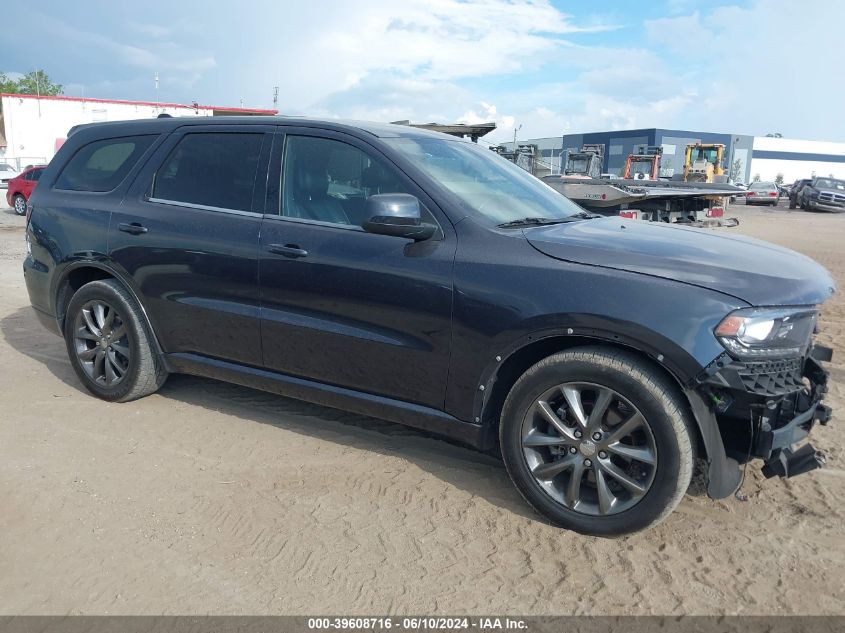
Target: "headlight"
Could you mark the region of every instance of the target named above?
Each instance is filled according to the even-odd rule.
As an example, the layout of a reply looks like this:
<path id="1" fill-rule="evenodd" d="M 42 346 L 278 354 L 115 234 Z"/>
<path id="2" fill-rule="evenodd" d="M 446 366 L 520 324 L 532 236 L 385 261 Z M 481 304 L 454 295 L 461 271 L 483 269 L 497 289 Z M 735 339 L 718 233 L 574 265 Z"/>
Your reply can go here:
<path id="1" fill-rule="evenodd" d="M 733 357 L 742 360 L 749 360 L 775 358 L 792 358 L 800 356 L 806 351 L 816 324 L 817 314 L 816 310 L 807 308 L 791 309 L 746 309 L 738 310 L 725 317 L 714 330 L 715 336 Z"/>

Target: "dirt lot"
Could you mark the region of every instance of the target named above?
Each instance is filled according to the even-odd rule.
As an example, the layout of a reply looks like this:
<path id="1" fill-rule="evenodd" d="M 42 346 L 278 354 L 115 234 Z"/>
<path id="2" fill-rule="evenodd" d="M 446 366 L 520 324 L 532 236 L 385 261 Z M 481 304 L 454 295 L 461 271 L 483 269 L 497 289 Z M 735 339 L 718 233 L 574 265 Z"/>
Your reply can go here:
<path id="1" fill-rule="evenodd" d="M 129 404 L 106 404 L 82 391 L 67 361 L 63 341 L 46 332 L 32 319 L 20 268 L 23 251 L 22 220 L 0 210 L 0 580 L 0 614 L 348 613 L 695 614 L 845 614 L 845 296 L 841 293 L 824 309 L 822 341 L 836 348 L 830 404 L 839 410 L 830 426 L 816 431 L 816 445 L 829 454 L 829 468 L 789 481 L 765 480 L 752 468 L 743 489 L 747 501 L 687 498 L 666 522 L 646 534 L 619 540 L 590 539 L 544 525 L 514 491 L 499 461 L 387 423 L 206 380 L 174 375 L 157 395 Z M 845 216 L 739 208 L 740 228 L 719 230 L 755 235 L 809 253 L 830 269 L 845 288 Z"/>

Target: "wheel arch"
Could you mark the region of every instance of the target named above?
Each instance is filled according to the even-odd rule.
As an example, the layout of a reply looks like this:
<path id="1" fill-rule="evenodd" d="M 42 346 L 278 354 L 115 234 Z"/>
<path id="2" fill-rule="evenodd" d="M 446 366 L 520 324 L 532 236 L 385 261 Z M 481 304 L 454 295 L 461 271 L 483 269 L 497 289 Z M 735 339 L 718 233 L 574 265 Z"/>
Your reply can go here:
<path id="1" fill-rule="evenodd" d="M 159 343 L 159 339 L 144 305 L 132 284 L 122 275 L 112 267 L 101 261 L 83 260 L 69 264 L 57 279 L 53 295 L 55 302 L 55 312 L 60 331 L 64 331 L 65 320 L 67 308 L 74 293 L 86 284 L 93 281 L 110 279 L 119 283 L 130 295 L 136 301 L 146 325 L 152 335 L 152 344 L 157 354 L 164 358 L 164 351 Z"/>
<path id="2" fill-rule="evenodd" d="M 635 355 L 657 372 L 667 377 L 686 406 L 688 413 L 694 421 L 697 457 L 705 460 L 707 467 L 704 473 L 707 483 L 707 493 L 711 498 L 720 499 L 731 495 L 739 488 L 742 474 L 738 463 L 727 456 L 715 415 L 703 396 L 695 387 L 694 375 L 688 375 L 679 366 L 668 363 L 662 354 L 649 353 L 648 348 L 637 341 L 606 333 L 592 332 L 572 334 L 567 332 L 538 337 L 530 337 L 496 357 L 493 369 L 487 375 L 487 381 L 480 385 L 476 405 L 476 422 L 481 424 L 481 448 L 490 451 L 498 451 L 498 430 L 502 408 L 507 396 L 517 379 L 534 364 L 551 355 L 569 349 L 586 346 L 625 350 Z"/>
<path id="3" fill-rule="evenodd" d="M 614 335 L 576 334 L 557 333 L 525 341 L 505 354 L 496 355 L 496 365 L 480 393 L 476 419 L 483 427 L 482 439 L 485 450 L 497 450 L 499 421 L 505 400 L 516 381 L 532 366 L 545 358 L 565 350 L 588 346 L 629 351 L 646 363 L 655 371 L 668 378 L 687 407 L 689 415 L 695 420 L 699 456 L 709 458 L 709 442 L 704 441 L 702 425 L 710 422 L 700 420 L 698 412 L 690 400 L 687 384 L 689 377 L 684 376 L 677 368 L 671 368 L 634 342 Z"/>

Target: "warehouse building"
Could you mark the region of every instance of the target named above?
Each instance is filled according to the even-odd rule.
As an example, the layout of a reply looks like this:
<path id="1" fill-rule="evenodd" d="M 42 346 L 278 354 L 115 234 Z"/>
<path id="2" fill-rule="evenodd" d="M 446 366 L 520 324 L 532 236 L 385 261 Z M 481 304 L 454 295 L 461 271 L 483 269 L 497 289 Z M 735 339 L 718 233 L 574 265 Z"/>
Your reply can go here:
<path id="1" fill-rule="evenodd" d="M 18 170 L 30 164 L 43 164 L 49 161 L 64 141 L 70 128 L 76 125 L 95 122 L 154 118 L 162 114 L 183 117 L 234 115 L 275 115 L 277 110 L 185 104 L 92 99 L 63 96 L 40 96 L 24 94 L 0 94 L 0 162 L 5 162 Z"/>
<path id="2" fill-rule="evenodd" d="M 660 176 L 665 178 L 682 177 L 686 145 L 696 143 L 716 143 L 725 145 L 723 167 L 733 181 L 747 183 L 755 179 L 773 181 L 781 174 L 785 183 L 815 175 L 845 178 L 845 143 L 821 142 L 769 137 L 754 137 L 748 135 L 648 128 L 634 130 L 571 134 L 517 141 L 517 145 L 530 144 L 536 145 L 544 163 L 555 173 L 560 173 L 567 152 L 578 151 L 583 144 L 600 144 L 604 146 L 604 172 L 619 176 L 623 173 L 627 156 L 641 151 L 650 146 L 660 146 L 662 150 Z M 513 143 L 504 143 L 509 150 Z"/>

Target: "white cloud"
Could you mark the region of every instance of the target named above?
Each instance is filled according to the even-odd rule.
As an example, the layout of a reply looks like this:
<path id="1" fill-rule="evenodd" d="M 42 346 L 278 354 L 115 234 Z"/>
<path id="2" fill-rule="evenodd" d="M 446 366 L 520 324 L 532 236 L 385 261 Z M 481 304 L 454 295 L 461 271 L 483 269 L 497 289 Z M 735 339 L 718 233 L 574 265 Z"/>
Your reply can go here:
<path id="1" fill-rule="evenodd" d="M 678 57 L 695 81 L 699 98 L 692 102 L 684 120 L 688 128 L 758 134 L 777 132 L 796 137 L 817 138 L 845 138 L 845 124 L 841 116 L 841 104 L 845 95 L 845 87 L 839 79 L 842 60 L 845 56 L 845 43 L 840 37 L 828 37 L 825 33 L 827 25 L 845 22 L 845 3 L 820 0 L 805 0 L 799 3 L 788 0 L 756 0 L 746 7 L 727 6 L 679 17 L 648 21 L 645 26 L 649 42 L 662 46 Z"/>
<path id="2" fill-rule="evenodd" d="M 20 69 L 33 62 L 43 65 L 55 80 L 68 84 L 85 84 L 86 93 L 105 97 L 152 98 L 154 72 L 160 73 L 162 100 L 189 100 L 271 106 L 273 86 L 279 86 L 278 108 L 284 113 L 378 120 L 409 119 L 422 122 L 495 121 L 500 128 L 490 136 L 493 141 L 512 139 L 514 125 L 522 125 L 519 137 L 554 136 L 563 133 L 652 126 L 755 133 L 777 132 L 800 137 L 845 139 L 840 111 L 845 89 L 839 79 L 845 42 L 823 30 L 845 20 L 845 3 L 816 0 L 742 0 L 742 6 L 715 7 L 692 0 L 670 0 L 665 17 L 620 29 L 613 37 L 582 34 L 613 29 L 621 16 L 638 14 L 626 8 L 573 18 L 546 0 L 324 0 L 308 3 L 258 1 L 258 10 L 234 14 L 223 10 L 194 11 L 190 4 L 147 0 L 141 21 L 126 21 L 122 8 L 101 12 L 94 21 L 69 7 L 36 16 L 26 37 L 10 33 L 11 67 Z"/>
<path id="3" fill-rule="evenodd" d="M 282 15 L 276 20 L 263 20 L 265 25 L 245 24 L 246 29 L 257 28 L 253 41 L 259 49 L 257 55 L 262 61 L 261 68 L 245 68 L 252 81 L 278 81 L 285 96 L 283 107 L 299 110 L 320 106 L 334 95 L 368 82 L 383 82 L 388 77 L 424 81 L 434 85 L 457 84 L 479 77 L 499 76 L 536 69 L 565 45 L 565 37 L 585 30 L 545 0 L 473 0 L 409 0 L 405 2 L 386 3 L 380 0 L 361 0 L 357 2 L 329 2 Z M 607 25 L 591 26 L 590 30 L 608 29 Z M 380 95 L 376 94 L 374 106 L 378 107 Z"/>

